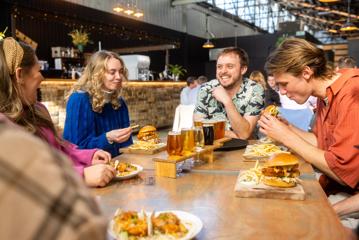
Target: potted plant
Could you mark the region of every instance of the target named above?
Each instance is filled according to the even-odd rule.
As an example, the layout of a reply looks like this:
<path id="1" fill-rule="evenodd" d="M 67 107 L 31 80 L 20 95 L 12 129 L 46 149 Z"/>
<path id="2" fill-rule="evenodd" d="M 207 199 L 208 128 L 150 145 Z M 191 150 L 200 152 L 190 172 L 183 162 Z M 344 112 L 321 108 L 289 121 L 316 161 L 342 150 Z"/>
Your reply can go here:
<path id="1" fill-rule="evenodd" d="M 68 35 L 72 37 L 72 43 L 78 48 L 80 52 L 83 52 L 83 48 L 89 43 L 90 43 L 89 35 L 86 31 L 82 29 L 78 30 L 79 29 L 73 29 Z"/>
<path id="2" fill-rule="evenodd" d="M 172 75 L 172 78 L 176 81 L 178 81 L 180 76 L 183 76 L 187 71 L 186 69 L 179 65 L 175 64 L 176 65 L 168 65 L 168 69 Z"/>

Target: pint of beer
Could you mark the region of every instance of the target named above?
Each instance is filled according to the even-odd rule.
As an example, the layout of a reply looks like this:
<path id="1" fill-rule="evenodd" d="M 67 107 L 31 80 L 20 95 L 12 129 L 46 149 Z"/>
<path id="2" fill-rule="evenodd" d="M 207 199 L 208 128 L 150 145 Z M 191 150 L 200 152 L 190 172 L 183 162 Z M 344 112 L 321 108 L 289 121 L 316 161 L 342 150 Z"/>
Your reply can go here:
<path id="1" fill-rule="evenodd" d="M 219 120 L 214 122 L 214 140 L 218 140 L 219 139 L 224 138 L 225 134 L 225 129 L 226 121 L 224 120 Z"/>
<path id="2" fill-rule="evenodd" d="M 203 129 L 205 145 L 213 145 L 214 139 L 214 128 L 213 124 L 205 123 L 207 124 L 203 124 Z"/>
<path id="3" fill-rule="evenodd" d="M 183 146 L 182 153 L 184 154 L 193 152 L 195 149 L 195 142 L 194 129 L 183 129 L 181 130 L 182 146 Z"/>
<path id="4" fill-rule="evenodd" d="M 182 153 L 182 144 L 181 133 L 179 132 L 174 132 L 170 131 L 168 134 L 167 139 L 167 152 L 169 156 L 180 156 Z"/>
<path id="5" fill-rule="evenodd" d="M 200 150 L 200 149 L 204 147 L 204 137 L 203 128 L 201 127 L 195 127 L 194 131 L 195 143 L 196 149 Z"/>

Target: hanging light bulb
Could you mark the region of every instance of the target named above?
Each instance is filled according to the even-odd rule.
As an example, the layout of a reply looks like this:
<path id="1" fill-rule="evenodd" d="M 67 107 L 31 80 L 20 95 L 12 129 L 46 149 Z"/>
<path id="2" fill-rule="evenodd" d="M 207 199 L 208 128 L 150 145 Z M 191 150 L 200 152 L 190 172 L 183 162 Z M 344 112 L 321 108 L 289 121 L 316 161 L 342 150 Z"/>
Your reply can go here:
<path id="1" fill-rule="evenodd" d="M 350 8 L 351 0 L 348 0 L 348 17 L 346 23 L 344 24 L 343 25 L 340 29 L 340 31 L 347 32 L 355 31 L 359 30 L 359 28 L 354 24 L 350 21 Z"/>
<path id="2" fill-rule="evenodd" d="M 118 4 L 113 8 L 113 11 L 117 12 L 118 13 L 119 13 L 125 10 L 124 9 L 122 6 L 123 5 Z"/>
<path id="3" fill-rule="evenodd" d="M 208 39 L 207 40 L 202 46 L 202 48 L 214 48 L 214 44 Z"/>
<path id="4" fill-rule="evenodd" d="M 145 16 L 144 15 L 142 11 L 138 9 L 136 9 L 135 13 L 133 15 L 138 18 Z"/>
<path id="5" fill-rule="evenodd" d="M 137 18 L 140 18 L 144 16 L 144 14 L 142 10 L 141 11 L 138 7 L 137 8 L 138 4 L 137 0 L 136 0 L 135 11 L 133 15 Z"/>
<path id="6" fill-rule="evenodd" d="M 202 48 L 213 48 L 215 47 L 213 43 L 210 41 L 210 37 L 214 37 L 214 34 L 209 31 L 208 28 L 208 15 L 206 15 L 206 32 L 207 40 L 202 46 Z"/>
<path id="7" fill-rule="evenodd" d="M 135 11 L 133 9 L 128 2 L 126 9 L 125 8 L 124 13 L 128 15 L 132 15 Z"/>

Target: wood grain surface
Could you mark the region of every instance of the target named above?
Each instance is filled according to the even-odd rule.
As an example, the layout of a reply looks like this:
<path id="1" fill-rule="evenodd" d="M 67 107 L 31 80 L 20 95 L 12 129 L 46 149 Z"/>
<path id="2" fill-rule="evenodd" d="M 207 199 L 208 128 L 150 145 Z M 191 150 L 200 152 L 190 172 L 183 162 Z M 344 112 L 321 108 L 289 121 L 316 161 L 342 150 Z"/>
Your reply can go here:
<path id="1" fill-rule="evenodd" d="M 112 182 L 108 187 L 93 190 L 106 216 L 110 219 L 117 208 L 139 211 L 143 209 L 147 211 L 176 210 L 186 211 L 197 216 L 202 220 L 204 227 L 196 239 L 281 239 L 345 239 L 345 231 L 336 215 L 327 200 L 317 181 L 311 180 L 304 181 L 303 186 L 307 194 L 305 201 L 255 198 L 238 198 L 233 191 L 237 176 L 228 174 L 187 173 L 176 179 L 154 177 L 154 171 L 146 171 L 141 173 L 139 177 L 123 181 Z"/>
<path id="2" fill-rule="evenodd" d="M 165 153 L 161 152 L 151 156 L 135 154 L 123 154 L 115 159 L 141 165 L 145 170 L 137 177 L 122 181 L 112 181 L 108 186 L 103 188 L 93 189 L 93 193 L 96 197 L 105 215 L 110 219 L 118 207 L 127 210 L 177 210 L 186 211 L 197 216 L 202 220 L 204 227 L 196 239 L 200 240 L 205 239 L 227 240 L 248 239 L 340 239 L 346 239 L 346 233 L 342 225 L 319 184 L 315 179 L 312 167 L 301 160 L 299 168 L 302 174 L 302 185 L 306 195 L 303 201 L 291 200 L 256 198 L 237 198 L 234 189 L 239 171 L 254 167 L 254 162 L 245 162 L 242 157 L 243 149 L 229 152 L 214 152 L 216 161 L 193 168 L 190 172 L 182 173 L 175 179 L 160 177 L 155 177 L 155 162 L 151 159 L 155 157 L 162 158 Z"/>

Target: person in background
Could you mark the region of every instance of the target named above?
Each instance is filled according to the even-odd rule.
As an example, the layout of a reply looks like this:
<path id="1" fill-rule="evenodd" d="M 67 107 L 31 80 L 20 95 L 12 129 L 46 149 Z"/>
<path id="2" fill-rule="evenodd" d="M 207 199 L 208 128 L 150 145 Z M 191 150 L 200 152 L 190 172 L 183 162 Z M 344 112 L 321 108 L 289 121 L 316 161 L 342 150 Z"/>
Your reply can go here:
<path id="1" fill-rule="evenodd" d="M 107 151 L 111 153 L 112 157 L 118 157 L 120 148 L 126 147 L 132 144 L 132 140 L 129 114 L 127 106 L 121 95 L 123 82 L 127 80 L 128 73 L 123 61 L 116 53 L 108 51 L 98 51 L 92 55 L 81 77 L 75 85 L 70 93 L 66 109 L 66 117 L 63 137 L 81 148 L 99 148 Z"/>
<path id="2" fill-rule="evenodd" d="M 74 171 L 70 161 L 61 153 L 53 149 L 37 137 L 33 136 L 14 124 L 8 123 L 6 117 L 0 113 L 0 189 L 1 193 L 0 202 L 1 217 L 0 222 L 0 239 L 55 239 L 62 240 L 75 239 L 79 240 L 83 239 L 106 240 L 106 220 L 102 215 L 96 203 L 89 192 Z"/>
<path id="3" fill-rule="evenodd" d="M 196 98 L 196 100 L 193 105 L 195 105 L 197 101 L 198 93 L 202 85 L 208 81 L 208 78 L 205 76 L 202 75 L 198 77 L 196 81 L 197 81 L 197 86 L 192 90 L 193 92 L 193 94 Z"/>
<path id="4" fill-rule="evenodd" d="M 264 88 L 265 96 L 265 106 L 272 105 L 280 106 L 281 105 L 280 103 L 279 94 L 274 90 L 275 86 L 275 81 L 272 89 L 272 87 L 271 87 L 265 79 L 264 75 L 259 71 L 253 71 L 248 78 L 259 83 Z M 268 80 L 270 77 L 269 75 Z"/>
<path id="5" fill-rule="evenodd" d="M 187 87 L 183 88 L 180 95 L 180 104 L 185 105 L 194 105 L 196 102 L 197 95 L 197 91 L 195 91 L 195 89 L 198 85 L 197 80 L 195 77 L 191 76 L 186 79 Z"/>
<path id="6" fill-rule="evenodd" d="M 40 72 L 40 67 L 34 51 L 31 47 L 23 43 L 19 43 L 14 39 L 10 37 L 0 41 L 0 112 L 6 116 L 12 121 L 42 139 L 53 147 L 64 153 L 72 160 L 74 167 L 81 176 L 83 176 L 85 183 L 89 186 L 104 186 L 115 176 L 115 170 L 107 164 L 111 158 L 109 153 L 101 150 L 94 149 L 82 150 L 77 148 L 77 146 L 65 141 L 59 137 L 46 107 L 37 101 L 37 91 L 43 78 Z"/>
<path id="7" fill-rule="evenodd" d="M 246 139 L 250 137 L 255 127 L 260 114 L 264 107 L 264 90 L 262 86 L 254 81 L 243 77 L 247 70 L 249 61 L 247 53 L 243 49 L 237 48 L 227 48 L 222 51 L 217 58 L 216 73 L 217 79 L 212 80 L 202 85 L 198 95 L 195 111 L 194 119 L 227 119 L 227 129 L 231 130 L 226 132 L 226 136 L 234 138 Z"/>
<path id="8" fill-rule="evenodd" d="M 357 125 L 359 118 L 359 70 L 355 69 L 342 69 L 337 72 L 327 66 L 324 51 L 304 40 L 294 38 L 285 40 L 268 58 L 266 65 L 268 71 L 273 74 L 282 94 L 302 105 L 312 95 L 318 98 L 316 117 L 313 132 L 305 132 L 291 125 L 286 124 L 267 114 L 263 114 L 258 122 L 260 126 L 260 131 L 275 140 L 280 142 L 297 153 L 306 161 L 313 165 L 323 173 L 319 180 L 327 195 L 342 192 L 352 193 L 359 190 L 359 152 L 356 146 L 359 142 L 359 131 L 357 131 Z"/>
<path id="9" fill-rule="evenodd" d="M 347 56 L 345 57 L 341 57 L 338 61 L 338 63 L 336 67 L 336 71 L 340 70 L 338 69 L 349 68 L 355 68 L 357 67 L 356 62 L 356 61 L 353 57 Z"/>
<path id="10" fill-rule="evenodd" d="M 250 74 L 249 79 L 250 79 L 260 84 L 263 88 L 264 89 L 266 89 L 266 83 L 264 75 L 259 71 L 256 70 L 254 71 Z"/>

